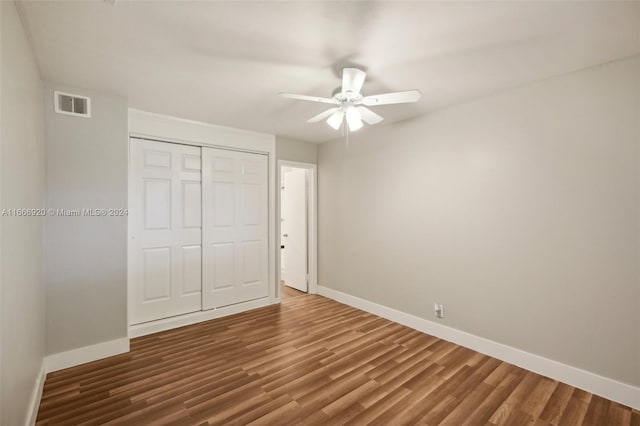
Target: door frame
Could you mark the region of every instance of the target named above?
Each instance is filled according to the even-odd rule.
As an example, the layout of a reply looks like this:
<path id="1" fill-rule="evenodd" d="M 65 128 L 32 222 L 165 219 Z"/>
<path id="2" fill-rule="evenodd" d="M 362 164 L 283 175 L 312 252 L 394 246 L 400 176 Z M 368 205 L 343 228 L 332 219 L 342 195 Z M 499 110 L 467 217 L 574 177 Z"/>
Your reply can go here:
<path id="1" fill-rule="evenodd" d="M 282 243 L 281 230 L 281 195 L 280 186 L 282 170 L 283 167 L 292 167 L 305 169 L 308 173 L 309 178 L 306 185 L 307 193 L 308 207 L 307 211 L 308 217 L 308 234 L 307 239 L 308 273 L 309 277 L 308 288 L 308 294 L 318 294 L 317 257 L 317 164 L 285 160 L 277 160 L 277 176 L 278 190 L 276 195 L 277 203 L 277 214 L 276 229 L 278 253 L 276 257 L 277 289 L 277 299 L 281 300 L 280 288 L 281 276 L 281 255 L 280 248 Z"/>

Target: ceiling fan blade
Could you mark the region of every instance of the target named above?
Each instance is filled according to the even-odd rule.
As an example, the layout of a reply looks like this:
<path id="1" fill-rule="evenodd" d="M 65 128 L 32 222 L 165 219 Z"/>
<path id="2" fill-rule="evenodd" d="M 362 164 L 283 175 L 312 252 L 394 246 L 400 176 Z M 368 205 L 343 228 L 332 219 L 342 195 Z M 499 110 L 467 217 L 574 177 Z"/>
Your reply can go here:
<path id="1" fill-rule="evenodd" d="M 339 109 L 333 113 L 327 120 L 327 122 L 330 126 L 336 130 L 338 130 L 340 127 L 342 123 L 345 114 L 343 110 Z"/>
<path id="2" fill-rule="evenodd" d="M 337 105 L 340 103 L 333 99 L 321 97 L 302 95 L 286 93 L 280 92 L 279 96 L 292 99 L 324 103 Z"/>
<path id="3" fill-rule="evenodd" d="M 360 93 L 363 84 L 366 76 L 366 74 L 364 71 L 354 68 L 344 68 L 342 76 L 342 94 L 349 92 L 356 94 Z"/>
<path id="4" fill-rule="evenodd" d="M 360 113 L 362 120 L 371 125 L 376 124 L 384 120 L 384 118 L 376 113 L 367 108 L 362 106 L 358 106 L 357 108 Z"/>
<path id="5" fill-rule="evenodd" d="M 331 115 L 339 109 L 340 108 L 334 107 L 336 108 L 331 108 L 307 120 L 308 123 L 315 123 L 320 121 L 323 120 Z"/>
<path id="6" fill-rule="evenodd" d="M 363 99 L 362 103 L 367 106 L 385 105 L 389 104 L 406 103 L 415 102 L 419 100 L 422 94 L 417 90 L 410 90 L 408 91 L 396 92 L 377 95 L 368 96 Z"/>
<path id="7" fill-rule="evenodd" d="M 358 130 L 363 127 L 362 118 L 359 110 L 352 106 L 350 106 L 346 112 L 346 120 L 350 131 L 354 131 Z"/>

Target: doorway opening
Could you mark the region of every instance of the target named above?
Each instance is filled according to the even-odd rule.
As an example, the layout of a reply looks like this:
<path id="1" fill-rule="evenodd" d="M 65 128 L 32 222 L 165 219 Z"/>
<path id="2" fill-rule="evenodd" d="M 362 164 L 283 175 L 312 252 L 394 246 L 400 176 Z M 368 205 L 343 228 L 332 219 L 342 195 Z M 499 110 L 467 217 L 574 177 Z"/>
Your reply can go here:
<path id="1" fill-rule="evenodd" d="M 317 223 L 316 172 L 317 168 L 315 164 L 284 161 L 279 161 L 278 165 L 280 189 L 279 194 L 279 241 L 280 251 L 278 271 L 280 286 L 279 298 L 284 299 L 317 293 Z"/>

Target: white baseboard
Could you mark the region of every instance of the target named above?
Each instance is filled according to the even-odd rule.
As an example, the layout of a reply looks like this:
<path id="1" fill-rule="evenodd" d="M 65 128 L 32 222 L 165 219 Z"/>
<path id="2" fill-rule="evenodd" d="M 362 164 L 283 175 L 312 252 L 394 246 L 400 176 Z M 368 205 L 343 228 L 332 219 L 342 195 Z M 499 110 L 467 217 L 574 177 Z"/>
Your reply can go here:
<path id="1" fill-rule="evenodd" d="M 129 337 L 133 338 L 188 325 L 243 312 L 249 310 L 267 306 L 273 304 L 279 303 L 279 300 L 271 300 L 268 297 L 219 308 L 191 313 L 130 326 L 129 329 Z"/>
<path id="2" fill-rule="evenodd" d="M 27 426 L 31 426 L 35 425 L 39 408 L 40 402 L 42 395 L 44 384 L 47 372 L 46 369 L 46 359 L 43 358 L 41 365 L 41 368 L 36 379 L 29 402 L 27 414 L 27 418 L 25 424 Z"/>
<path id="3" fill-rule="evenodd" d="M 28 407 L 27 418 L 25 422 L 26 426 L 31 426 L 35 425 L 45 382 L 47 373 L 93 361 L 115 355 L 128 352 L 129 350 L 129 338 L 122 338 L 55 354 L 44 357 L 41 364 L 41 368 L 34 384 L 34 388 L 31 395 Z"/>
<path id="4" fill-rule="evenodd" d="M 221 308 L 188 314 L 132 326 L 128 329 L 130 337 L 137 337 L 182 326 L 217 318 L 269 305 L 279 301 L 271 301 L 268 297 Z M 47 356 L 44 363 L 46 372 L 52 372 L 127 352 L 130 350 L 129 337 L 125 337 Z"/>
<path id="5" fill-rule="evenodd" d="M 440 338 L 474 350 L 531 371 L 565 383 L 603 397 L 640 410 L 640 388 L 620 382 L 534 354 L 483 338 L 406 313 L 354 296 L 322 286 L 318 286 L 319 294 L 337 301 Z"/>
<path id="6" fill-rule="evenodd" d="M 117 339 L 79 348 L 72 350 L 47 356 L 46 359 L 46 371 L 51 372 L 75 366 L 108 357 L 128 352 L 130 349 L 128 337 Z"/>

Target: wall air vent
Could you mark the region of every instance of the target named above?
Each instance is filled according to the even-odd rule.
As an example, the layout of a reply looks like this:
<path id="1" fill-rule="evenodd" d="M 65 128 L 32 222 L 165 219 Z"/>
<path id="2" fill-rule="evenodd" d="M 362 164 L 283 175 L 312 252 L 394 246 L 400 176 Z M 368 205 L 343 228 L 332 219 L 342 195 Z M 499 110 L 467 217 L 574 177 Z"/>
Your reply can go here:
<path id="1" fill-rule="evenodd" d="M 54 91 L 54 107 L 56 113 L 64 114 L 83 117 L 91 117 L 91 107 L 90 98 L 58 91 Z"/>

